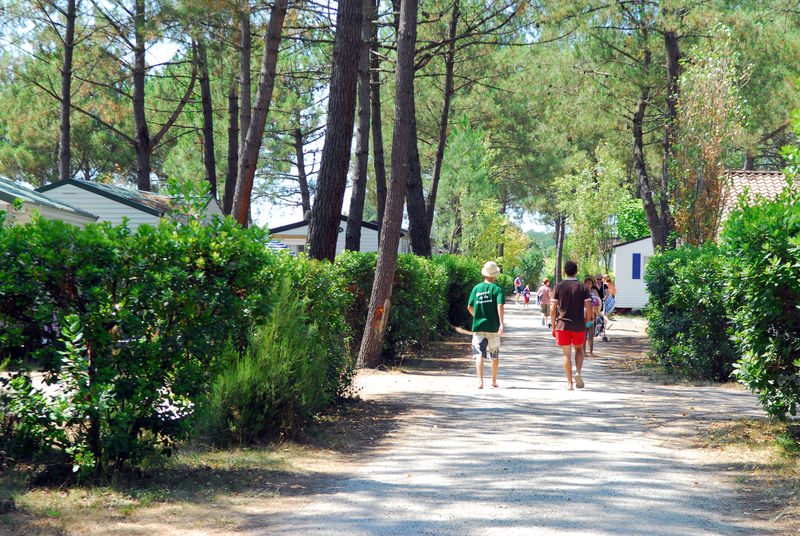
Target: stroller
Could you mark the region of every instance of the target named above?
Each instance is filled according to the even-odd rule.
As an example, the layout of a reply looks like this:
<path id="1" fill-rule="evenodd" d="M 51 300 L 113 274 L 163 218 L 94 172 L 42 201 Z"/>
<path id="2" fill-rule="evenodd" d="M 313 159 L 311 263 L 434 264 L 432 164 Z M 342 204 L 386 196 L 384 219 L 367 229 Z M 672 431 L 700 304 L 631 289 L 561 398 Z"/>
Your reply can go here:
<path id="1" fill-rule="evenodd" d="M 608 342 L 606 331 L 606 319 L 615 308 L 615 300 L 613 296 L 608 296 L 605 301 L 599 313 L 597 314 L 595 328 L 595 337 L 601 337 L 602 342 Z"/>

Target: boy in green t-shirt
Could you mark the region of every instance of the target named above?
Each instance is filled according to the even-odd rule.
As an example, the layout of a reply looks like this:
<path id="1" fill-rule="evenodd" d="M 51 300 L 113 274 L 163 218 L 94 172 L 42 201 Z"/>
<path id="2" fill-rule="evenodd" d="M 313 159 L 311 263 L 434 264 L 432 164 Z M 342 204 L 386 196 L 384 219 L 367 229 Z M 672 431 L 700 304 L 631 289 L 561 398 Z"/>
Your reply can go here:
<path id="1" fill-rule="evenodd" d="M 476 366 L 479 383 L 478 389 L 483 389 L 483 360 L 488 354 L 491 359 L 492 387 L 498 387 L 496 380 L 499 363 L 499 356 L 500 338 L 504 330 L 504 296 L 501 287 L 493 283 L 501 270 L 494 261 L 487 261 L 482 269 L 484 281 L 474 287 L 469 298 L 468 309 L 473 318 L 472 329 L 473 333 L 472 340 L 473 353 L 476 357 Z"/>

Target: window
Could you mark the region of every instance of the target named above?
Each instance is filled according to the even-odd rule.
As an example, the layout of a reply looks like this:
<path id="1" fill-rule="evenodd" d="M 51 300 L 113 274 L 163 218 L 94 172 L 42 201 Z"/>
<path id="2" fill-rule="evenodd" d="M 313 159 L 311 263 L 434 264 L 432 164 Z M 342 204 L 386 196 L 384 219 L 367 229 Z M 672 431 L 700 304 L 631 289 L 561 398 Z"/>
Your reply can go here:
<path id="1" fill-rule="evenodd" d="M 636 280 L 637 279 L 641 279 L 641 253 L 633 253 L 632 260 L 632 279 Z"/>

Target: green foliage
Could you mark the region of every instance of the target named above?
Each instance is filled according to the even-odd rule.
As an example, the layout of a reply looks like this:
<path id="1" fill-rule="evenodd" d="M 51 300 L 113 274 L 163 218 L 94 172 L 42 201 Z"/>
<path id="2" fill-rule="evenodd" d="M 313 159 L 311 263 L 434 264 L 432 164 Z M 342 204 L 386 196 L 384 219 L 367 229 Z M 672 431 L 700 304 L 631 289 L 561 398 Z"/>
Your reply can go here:
<path id="1" fill-rule="evenodd" d="M 467 304 L 472 288 L 482 281 L 483 277 L 480 272 L 482 266 L 475 260 L 460 256 L 446 254 L 433 257 L 433 262 L 446 270 L 447 286 L 444 298 L 449 307 L 448 318 L 451 325 L 471 330 L 472 318 L 467 309 Z"/>
<path id="2" fill-rule="evenodd" d="M 445 268 L 429 260 L 412 254 L 406 254 L 398 256 L 395 274 L 389 320 L 386 332 L 386 340 L 391 356 L 402 354 L 410 344 L 423 344 L 433 339 L 448 328 L 448 305 L 445 301 L 446 296 L 444 290 L 448 287 L 447 274 Z"/>
<path id="3" fill-rule="evenodd" d="M 700 247 L 684 246 L 674 250 L 662 252 L 651 257 L 647 265 L 645 277 L 649 298 L 647 315 L 648 321 L 648 331 L 653 357 L 670 372 L 694 378 L 723 381 L 729 378 L 739 354 L 729 337 L 724 294 L 726 283 L 723 264 L 724 260 L 717 246 L 707 244 Z"/>
<path id="4" fill-rule="evenodd" d="M 743 199 L 738 208 L 728 218 L 723 234 L 724 251 L 727 258 L 726 278 L 728 282 L 729 304 L 734 327 L 734 339 L 742 351 L 742 360 L 737 364 L 735 374 L 739 381 L 756 391 L 767 412 L 784 420 L 787 414 L 796 415 L 800 397 L 800 239 L 800 193 L 787 190 L 773 201 L 761 201 L 750 205 Z M 797 177 L 798 148 L 789 148 L 785 151 L 790 175 Z"/>
<path id="5" fill-rule="evenodd" d="M 506 273 L 500 273 L 495 280 L 495 283 L 501 287 L 505 296 L 513 294 L 514 290 L 514 276 Z"/>
<path id="6" fill-rule="evenodd" d="M 245 444 L 257 439 L 295 432 L 306 420 L 326 407 L 334 393 L 326 389 L 328 370 L 328 351 L 310 314 L 307 299 L 299 299 L 287 280 L 282 286 L 277 301 L 265 323 L 256 329 L 245 352 L 239 355 L 232 346 L 227 350 L 221 372 L 215 377 L 207 399 L 201 403 L 201 430 L 218 442 L 229 444 Z"/>
<path id="7" fill-rule="evenodd" d="M 260 231 L 243 229 L 230 219 L 215 219 L 206 227 L 191 219 L 182 223 L 164 220 L 159 227 L 141 226 L 134 235 L 126 226 L 88 225 L 82 230 L 60 222 L 37 219 L 25 226 L 2 226 L 0 234 L 0 346 L 14 358 L 10 367 L 19 371 L 5 385 L 17 400 L 10 413 L 21 419 L 26 411 L 37 409 L 37 419 L 52 420 L 29 425 L 25 431 L 40 437 L 43 448 L 60 426 L 58 412 L 42 410 L 69 401 L 60 411 L 76 416 L 65 431 L 69 444 L 62 444 L 78 466 L 92 467 L 98 473 L 123 462 L 136 463 L 159 447 L 166 449 L 190 432 L 193 401 L 203 392 L 214 370 L 217 356 L 231 341 L 238 347 L 246 342 L 250 322 L 264 317 L 268 311 L 274 258 L 266 249 Z M 63 384 L 54 393 L 33 380 L 21 365 L 23 359 L 33 360 L 42 370 L 44 384 Z M 57 398 L 76 388 L 78 377 L 96 409 L 85 408 L 72 399 Z M 88 422 L 78 418 L 84 412 L 90 412 Z M 61 332 L 66 336 L 61 343 L 56 342 Z"/>
<path id="8" fill-rule="evenodd" d="M 625 242 L 631 241 L 650 236 L 651 231 L 647 222 L 645 212 L 641 201 L 630 197 L 623 203 L 622 207 L 618 212 L 616 218 L 616 226 L 619 239 Z"/>
<path id="9" fill-rule="evenodd" d="M 514 273 L 522 274 L 522 278 L 524 282 L 532 287 L 538 283 L 544 267 L 544 257 L 542 252 L 537 243 L 533 242 L 525 252 L 518 257 L 518 264 L 514 269 Z"/>

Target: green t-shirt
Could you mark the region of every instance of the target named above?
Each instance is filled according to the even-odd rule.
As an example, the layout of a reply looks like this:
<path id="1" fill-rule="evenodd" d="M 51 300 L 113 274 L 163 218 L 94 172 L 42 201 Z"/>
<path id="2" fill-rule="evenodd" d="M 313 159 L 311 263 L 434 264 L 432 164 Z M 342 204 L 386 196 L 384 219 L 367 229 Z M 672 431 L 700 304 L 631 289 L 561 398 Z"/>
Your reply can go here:
<path id="1" fill-rule="evenodd" d="M 486 283 L 485 281 L 475 286 L 471 293 L 468 304 L 473 307 L 475 313 L 472 326 L 472 332 L 484 332 L 493 333 L 499 330 L 500 322 L 497 305 L 504 303 L 504 295 L 501 287 L 494 283 Z"/>

